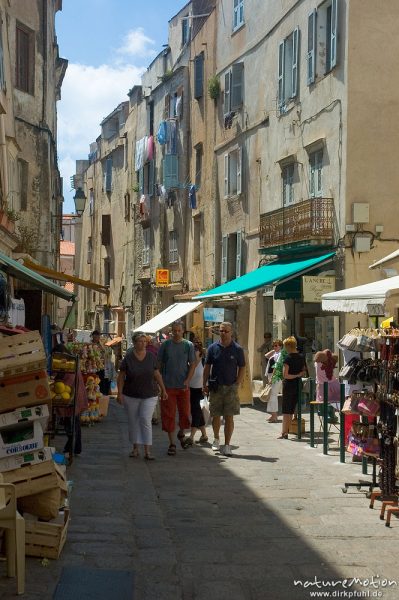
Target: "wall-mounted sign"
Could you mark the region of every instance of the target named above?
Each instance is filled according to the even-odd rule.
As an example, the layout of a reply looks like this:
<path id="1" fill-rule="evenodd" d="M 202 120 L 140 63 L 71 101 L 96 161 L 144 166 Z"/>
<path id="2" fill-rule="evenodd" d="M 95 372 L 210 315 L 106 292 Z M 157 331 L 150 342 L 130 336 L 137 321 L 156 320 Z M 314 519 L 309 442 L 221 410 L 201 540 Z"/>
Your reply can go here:
<path id="1" fill-rule="evenodd" d="M 157 270 L 156 268 L 156 285 L 157 287 L 161 287 L 168 286 L 169 284 L 169 270 L 167 269 L 158 268 Z"/>
<path id="2" fill-rule="evenodd" d="M 385 308 L 383 304 L 373 303 L 368 303 L 367 306 L 368 315 L 371 316 L 384 316 L 385 314 Z"/>
<path id="3" fill-rule="evenodd" d="M 148 321 L 156 316 L 159 312 L 158 306 L 154 304 L 147 304 L 145 307 L 145 320 Z"/>
<path id="4" fill-rule="evenodd" d="M 335 277 L 331 277 L 329 276 L 325 277 L 313 276 L 302 276 L 302 292 L 303 302 L 309 302 L 320 303 L 322 300 L 322 296 L 323 294 L 335 291 Z"/>
<path id="5" fill-rule="evenodd" d="M 225 317 L 224 314 L 224 308 L 204 308 L 203 311 L 203 315 L 204 321 L 219 323 L 223 322 Z"/>

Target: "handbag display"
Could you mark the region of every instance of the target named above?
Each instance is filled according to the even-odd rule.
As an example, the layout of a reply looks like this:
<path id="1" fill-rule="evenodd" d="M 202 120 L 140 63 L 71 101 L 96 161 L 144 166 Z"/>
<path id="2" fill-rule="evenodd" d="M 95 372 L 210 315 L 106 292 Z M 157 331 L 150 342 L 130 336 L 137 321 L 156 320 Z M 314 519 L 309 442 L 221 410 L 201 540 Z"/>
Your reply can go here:
<path id="1" fill-rule="evenodd" d="M 359 400 L 353 393 L 351 397 L 346 398 L 341 412 L 345 414 L 359 414 L 358 408 L 358 404 Z"/>
<path id="2" fill-rule="evenodd" d="M 374 393 L 370 392 L 363 394 L 363 396 L 358 402 L 357 406 L 358 412 L 368 417 L 372 418 L 379 414 L 380 408 L 380 402 L 376 398 Z"/>
<path id="3" fill-rule="evenodd" d="M 271 395 L 272 389 L 272 384 L 267 382 L 265 386 L 260 393 L 259 398 L 263 403 L 267 403 L 269 400 Z"/>

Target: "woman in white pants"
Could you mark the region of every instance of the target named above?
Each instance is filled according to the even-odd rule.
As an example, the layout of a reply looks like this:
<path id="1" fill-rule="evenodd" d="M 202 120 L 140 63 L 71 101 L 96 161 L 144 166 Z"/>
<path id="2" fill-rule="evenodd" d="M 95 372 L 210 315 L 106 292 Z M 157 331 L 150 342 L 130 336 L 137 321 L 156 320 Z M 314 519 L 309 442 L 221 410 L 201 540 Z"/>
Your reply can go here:
<path id="1" fill-rule="evenodd" d="M 141 332 L 135 332 L 133 336 L 133 348 L 129 349 L 121 363 L 117 381 L 118 389 L 117 401 L 126 408 L 128 418 L 129 440 L 133 446 L 129 456 L 136 458 L 140 457 L 139 448 L 141 444 L 144 448 L 144 459 L 149 460 L 155 460 L 151 453 L 152 439 L 152 417 L 158 398 L 159 388 L 163 399 L 168 399 L 161 374 L 158 369 L 155 356 L 151 353 L 146 351 L 147 335 Z"/>
<path id="2" fill-rule="evenodd" d="M 267 412 L 271 414 L 267 421 L 273 423 L 278 422 L 278 396 L 281 392 L 282 388 L 282 380 L 274 378 L 273 381 L 273 375 L 274 367 L 279 360 L 282 347 L 282 340 L 276 339 L 272 343 L 273 349 L 264 355 L 268 361 L 266 368 L 265 375 L 267 379 L 272 381 L 272 388 L 268 403 L 267 404 Z"/>

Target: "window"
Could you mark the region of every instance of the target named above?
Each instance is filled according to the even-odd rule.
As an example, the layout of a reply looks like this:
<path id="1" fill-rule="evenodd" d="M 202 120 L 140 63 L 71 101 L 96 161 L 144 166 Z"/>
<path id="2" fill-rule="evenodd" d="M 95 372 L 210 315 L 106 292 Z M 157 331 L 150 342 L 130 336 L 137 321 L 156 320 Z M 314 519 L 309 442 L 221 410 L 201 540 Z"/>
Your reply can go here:
<path id="1" fill-rule="evenodd" d="M 102 229 L 101 233 L 102 245 L 107 246 L 111 245 L 111 215 L 102 215 Z"/>
<path id="2" fill-rule="evenodd" d="M 294 202 L 294 190 L 293 186 L 294 180 L 294 163 L 287 165 L 282 168 L 282 194 L 283 206 L 288 206 Z"/>
<path id="3" fill-rule="evenodd" d="M 285 40 L 280 43 L 279 48 L 278 81 L 278 103 L 281 111 L 283 110 L 288 102 L 297 96 L 298 92 L 298 85 L 299 79 L 298 75 L 299 41 L 299 30 L 297 27 Z"/>
<path id="4" fill-rule="evenodd" d="M 130 199 L 130 195 L 127 191 L 124 196 L 124 205 L 125 219 L 126 221 L 130 221 L 130 214 L 131 210 Z"/>
<path id="5" fill-rule="evenodd" d="M 152 101 L 148 102 L 148 113 L 147 111 L 149 121 L 148 125 L 149 135 L 154 135 L 154 103 L 155 102 Z"/>
<path id="6" fill-rule="evenodd" d="M 222 248 L 221 283 L 225 283 L 242 275 L 242 261 L 243 239 L 242 231 L 238 231 L 222 237 Z"/>
<path id="7" fill-rule="evenodd" d="M 113 163 L 112 158 L 107 158 L 105 162 L 104 183 L 104 189 L 106 193 L 110 193 L 112 190 L 112 165 Z"/>
<path id="8" fill-rule="evenodd" d="M 200 215 L 193 218 L 193 261 L 195 265 L 201 262 L 201 219 Z"/>
<path id="9" fill-rule="evenodd" d="M 236 63 L 225 73 L 224 80 L 224 113 L 225 115 L 237 110 L 242 106 L 244 89 L 244 63 Z"/>
<path id="10" fill-rule="evenodd" d="M 204 53 L 202 52 L 194 58 L 194 98 L 198 100 L 203 96 L 204 78 Z"/>
<path id="11" fill-rule="evenodd" d="M 88 237 L 87 246 L 87 264 L 91 264 L 92 260 L 92 237 Z"/>
<path id="12" fill-rule="evenodd" d="M 94 191 L 92 187 L 89 191 L 89 214 L 91 217 L 94 213 L 94 209 L 95 203 Z"/>
<path id="13" fill-rule="evenodd" d="M 244 24 L 244 0 L 233 0 L 234 3 L 233 8 L 233 32 Z"/>
<path id="14" fill-rule="evenodd" d="M 310 171 L 309 182 L 309 187 L 310 197 L 322 197 L 322 177 L 323 155 L 323 150 L 321 149 L 314 152 L 309 155 L 309 167 Z"/>
<path id="15" fill-rule="evenodd" d="M 195 182 L 196 188 L 199 188 L 201 184 L 202 162 L 203 152 L 203 147 L 202 143 L 198 144 L 195 148 Z"/>
<path id="16" fill-rule="evenodd" d="M 34 95 L 34 32 L 17 21 L 16 30 L 16 88 L 22 91 Z"/>
<path id="17" fill-rule="evenodd" d="M 308 40 L 307 63 L 307 83 L 309 85 L 315 82 L 317 75 L 326 74 L 330 72 L 337 64 L 338 19 L 338 0 L 329 0 L 316 9 L 314 9 L 308 16 Z"/>
<path id="18" fill-rule="evenodd" d="M 150 262 L 150 253 L 151 235 L 151 231 L 149 227 L 143 229 L 143 239 L 142 258 L 142 262 L 143 266 L 149 266 Z"/>
<path id="19" fill-rule="evenodd" d="M 181 21 L 182 41 L 182 46 L 186 45 L 190 39 L 190 25 L 189 16 L 184 16 L 186 17 L 182 17 Z"/>
<path id="20" fill-rule="evenodd" d="M 18 159 L 19 182 L 20 198 L 20 210 L 27 210 L 28 206 L 28 171 L 29 163 L 22 159 Z"/>
<path id="21" fill-rule="evenodd" d="M 3 43 L 1 26 L 2 24 L 0 18 L 0 89 L 4 91 L 6 90 L 6 85 L 4 67 L 4 54 Z"/>
<path id="22" fill-rule="evenodd" d="M 104 285 L 106 286 L 110 286 L 111 282 L 111 266 L 110 257 L 109 259 L 108 257 L 103 259 L 104 269 Z"/>
<path id="23" fill-rule="evenodd" d="M 169 232 L 169 263 L 172 264 L 177 264 L 178 262 L 178 238 L 177 231 L 174 230 Z"/>
<path id="24" fill-rule="evenodd" d="M 225 198 L 241 194 L 242 190 L 242 148 L 237 148 L 224 156 L 224 196 Z"/>

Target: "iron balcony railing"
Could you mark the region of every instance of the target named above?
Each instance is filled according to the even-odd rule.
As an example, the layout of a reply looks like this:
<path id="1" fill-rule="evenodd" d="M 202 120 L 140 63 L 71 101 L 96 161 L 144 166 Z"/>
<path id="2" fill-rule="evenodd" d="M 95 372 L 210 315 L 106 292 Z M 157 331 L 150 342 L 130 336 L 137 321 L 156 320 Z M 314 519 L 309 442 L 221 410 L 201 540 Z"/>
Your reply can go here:
<path id="1" fill-rule="evenodd" d="M 260 215 L 260 226 L 259 231 L 261 248 L 272 248 L 278 246 L 302 242 L 309 242 L 325 244 L 334 242 L 335 220 L 334 202 L 333 198 L 322 198 L 318 197 L 309 199 Z"/>

